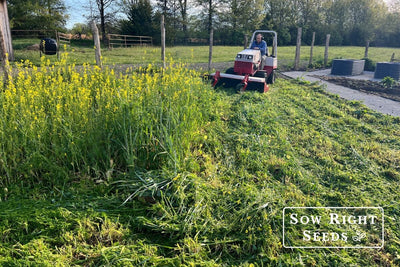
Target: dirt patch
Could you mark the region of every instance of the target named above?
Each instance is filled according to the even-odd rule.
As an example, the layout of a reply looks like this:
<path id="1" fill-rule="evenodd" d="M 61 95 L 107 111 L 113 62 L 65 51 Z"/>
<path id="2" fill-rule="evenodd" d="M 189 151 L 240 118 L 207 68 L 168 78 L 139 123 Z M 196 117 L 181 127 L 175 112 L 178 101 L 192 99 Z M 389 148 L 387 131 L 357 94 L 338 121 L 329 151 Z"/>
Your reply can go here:
<path id="1" fill-rule="evenodd" d="M 314 76 L 314 77 L 339 85 L 364 92 L 373 94 L 393 100 L 400 102 L 400 85 L 396 85 L 391 88 L 384 87 L 381 83 L 373 81 L 367 80 L 360 80 L 352 79 L 344 77 L 340 77 L 318 76 Z"/>

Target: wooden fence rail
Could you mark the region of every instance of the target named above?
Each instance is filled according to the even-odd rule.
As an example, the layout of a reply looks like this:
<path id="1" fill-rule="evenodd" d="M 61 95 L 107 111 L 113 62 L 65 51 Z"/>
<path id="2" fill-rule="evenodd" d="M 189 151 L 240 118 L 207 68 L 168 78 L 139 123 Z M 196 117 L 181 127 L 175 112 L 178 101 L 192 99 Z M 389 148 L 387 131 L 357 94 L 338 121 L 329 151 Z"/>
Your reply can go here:
<path id="1" fill-rule="evenodd" d="M 140 36 L 126 35 L 112 34 L 108 34 L 109 44 L 109 49 L 111 49 L 115 47 L 121 47 L 142 46 L 151 45 L 153 44 L 152 37 L 148 36 Z"/>
<path id="2" fill-rule="evenodd" d="M 14 39 L 15 38 L 35 38 L 33 39 L 40 38 L 38 39 L 47 38 L 54 38 L 57 42 L 58 46 L 60 46 L 63 44 L 71 45 L 71 39 L 73 39 L 73 35 L 71 34 L 67 34 L 54 30 L 12 30 L 11 33 Z"/>
<path id="3" fill-rule="evenodd" d="M 57 37 L 57 42 L 60 47 L 62 45 L 60 44 L 65 44 L 69 45 L 71 44 L 72 34 L 65 34 L 60 32 L 56 32 L 57 36 L 56 39 Z"/>

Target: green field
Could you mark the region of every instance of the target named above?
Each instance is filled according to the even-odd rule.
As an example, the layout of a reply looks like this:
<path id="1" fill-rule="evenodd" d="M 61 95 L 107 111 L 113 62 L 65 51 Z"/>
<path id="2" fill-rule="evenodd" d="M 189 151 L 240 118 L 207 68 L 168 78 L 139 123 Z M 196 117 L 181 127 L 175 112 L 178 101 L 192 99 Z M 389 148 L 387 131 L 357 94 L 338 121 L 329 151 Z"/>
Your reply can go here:
<path id="1" fill-rule="evenodd" d="M 278 79 L 268 93 L 247 92 L 239 95 L 231 88 L 213 88 L 201 79 L 198 73 L 179 63 L 162 71 L 156 66 L 159 50 L 155 48 L 116 49 L 109 52 L 111 62 L 129 64 L 130 58 L 153 65 L 117 73 L 107 67 L 102 69 L 85 64 L 78 69 L 70 63 L 82 64 L 77 52 L 71 51 L 54 64 L 47 58 L 13 66 L 14 74 L 4 81 L 0 99 L 0 266 L 396 266 L 400 265 L 400 198 L 400 119 L 374 112 L 358 102 L 345 100 L 325 92 L 321 86 L 297 80 Z M 384 211 L 384 245 L 382 249 L 283 248 L 283 208 L 288 207 L 309 207 L 382 207 Z M 207 47 L 168 48 L 175 61 L 206 62 Z M 337 55 L 346 53 L 346 57 L 363 57 L 363 48 L 337 48 Z M 215 54 L 220 62 L 229 60 L 230 50 L 234 55 L 239 47 L 220 48 Z M 377 61 L 391 54 L 390 48 L 378 52 L 370 48 Z M 289 58 L 291 48 L 282 47 L 281 56 Z M 92 48 L 80 48 L 85 54 L 91 54 Z"/>
<path id="2" fill-rule="evenodd" d="M 118 64 L 161 63 L 161 47 L 133 47 L 131 48 L 115 48 L 111 50 L 103 48 L 102 53 L 105 63 L 109 65 Z M 209 46 L 176 46 L 176 47 L 166 47 L 166 56 L 187 63 L 204 63 L 208 62 L 209 54 Z M 60 48 L 61 53 L 66 52 L 69 54 L 70 61 L 78 65 L 89 62 L 95 64 L 94 48 L 87 45 L 82 45 L 78 43 L 74 43 L 68 46 Z M 15 49 L 15 55 L 16 61 L 25 60 L 29 60 L 38 66 L 40 63 L 40 52 L 25 49 L 31 45 L 39 42 L 35 39 L 18 39 L 13 42 Z M 359 59 L 363 58 L 365 48 L 361 47 L 331 47 L 329 51 L 329 61 L 336 58 Z M 235 46 L 215 46 L 213 52 L 213 62 L 233 62 L 236 55 L 243 48 Z M 375 62 L 383 62 L 390 61 L 392 55 L 394 52 L 398 60 L 400 57 L 400 48 L 389 48 L 371 47 L 369 50 L 369 58 Z M 293 66 L 294 62 L 295 46 L 278 47 L 278 56 L 281 67 Z M 326 47 L 316 46 L 313 52 L 313 62 L 319 66 L 323 65 L 325 48 Z M 310 46 L 302 46 L 301 51 L 301 59 L 303 67 L 309 64 L 310 50 Z M 48 56 L 51 61 L 57 61 L 57 56 Z"/>

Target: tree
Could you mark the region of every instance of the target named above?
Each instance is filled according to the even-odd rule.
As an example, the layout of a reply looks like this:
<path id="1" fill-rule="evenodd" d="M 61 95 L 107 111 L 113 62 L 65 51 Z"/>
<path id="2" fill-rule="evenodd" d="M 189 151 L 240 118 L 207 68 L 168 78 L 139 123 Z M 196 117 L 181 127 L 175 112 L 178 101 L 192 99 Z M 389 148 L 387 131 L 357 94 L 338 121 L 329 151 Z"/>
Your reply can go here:
<path id="1" fill-rule="evenodd" d="M 298 30 L 292 39 L 291 31 L 299 26 L 299 12 L 297 2 L 296 0 L 280 1 L 282 0 L 266 0 L 265 3 L 266 15 L 265 19 L 263 23 L 265 28 L 277 31 L 280 42 L 286 44 L 290 44 L 291 40 L 295 38 Z"/>
<path id="2" fill-rule="evenodd" d="M 187 42 L 188 34 L 188 28 L 187 30 L 188 24 L 188 0 L 178 0 L 179 9 L 181 17 L 182 30 L 184 35 L 184 40 L 185 44 Z"/>
<path id="3" fill-rule="evenodd" d="M 278 38 L 286 44 L 295 44 L 297 37 L 297 28 L 301 26 L 304 38 L 306 41 L 308 36 L 311 42 L 312 32 L 316 32 L 321 31 L 325 19 L 324 17 L 326 5 L 327 0 L 289 0 L 285 1 L 275 0 L 266 0 L 266 17 L 264 23 L 265 27 L 272 29 L 278 32 Z M 333 0 L 332 1 L 339 2 L 343 0 Z"/>
<path id="4" fill-rule="evenodd" d="M 237 37 L 234 38 L 236 39 L 240 38 L 240 42 L 244 34 L 252 32 L 260 27 L 262 21 L 265 16 L 264 7 L 264 0 L 250 0 L 252 1 L 244 0 L 234 0 L 229 3 L 228 7 L 230 11 L 228 17 L 233 30 L 233 35 Z"/>
<path id="5" fill-rule="evenodd" d="M 64 30 L 67 18 L 66 12 L 66 8 L 63 1 L 57 0 L 8 0 L 8 10 L 12 29 L 29 30 Z"/>
<path id="6" fill-rule="evenodd" d="M 388 9 L 388 13 L 384 17 L 383 22 L 379 25 L 379 29 L 376 33 L 375 45 L 384 46 L 398 47 L 400 43 L 400 0 L 392 0 L 389 4 Z"/>
<path id="7" fill-rule="evenodd" d="M 207 18 L 206 21 L 206 25 L 208 32 L 209 33 L 210 33 L 214 26 L 214 21 L 218 14 L 217 10 L 220 8 L 223 10 L 224 9 L 223 4 L 226 2 L 223 0 L 196 0 L 198 5 L 202 6 L 204 11 Z"/>
<path id="8" fill-rule="evenodd" d="M 399 14 L 400 12 L 400 0 L 390 0 L 388 3 L 388 5 L 389 9 L 392 14 L 395 13 Z"/>
<path id="9" fill-rule="evenodd" d="M 108 9 L 114 1 L 115 0 L 96 0 L 100 16 L 100 20 L 102 36 L 103 42 L 107 40 L 106 31 L 106 12 L 105 14 L 106 9 Z"/>
<path id="10" fill-rule="evenodd" d="M 334 22 L 341 31 L 345 39 L 344 40 L 345 44 L 356 45 L 364 45 L 368 42 L 373 40 L 377 29 L 378 25 L 382 23 L 385 12 L 387 9 L 383 2 L 379 0 L 342 0 L 340 1 L 334 1 L 332 7 L 331 13 L 335 18 Z"/>
<path id="11" fill-rule="evenodd" d="M 128 7 L 127 5 L 127 10 L 126 14 L 129 19 L 122 23 L 121 29 L 124 34 L 152 36 L 154 31 L 152 25 L 152 7 L 149 0 L 137 0 L 135 1 L 127 1 Z"/>
<path id="12" fill-rule="evenodd" d="M 382 23 L 386 12 L 387 12 L 387 8 L 382 1 L 378 0 L 364 0 L 360 1 L 363 5 L 359 6 L 355 5 L 355 9 L 358 9 L 362 11 L 359 17 L 356 18 L 358 22 L 356 25 L 355 31 L 361 32 L 360 40 L 365 42 L 360 44 L 361 46 L 367 42 L 374 41 L 377 31 L 380 31 L 379 27 Z M 352 2 L 356 2 L 355 0 Z"/>
<path id="13" fill-rule="evenodd" d="M 157 4 L 154 8 L 152 18 L 152 28 L 155 33 L 154 40 L 159 32 L 160 16 L 165 15 L 167 38 L 167 42 L 172 45 L 178 40 L 185 39 L 190 36 L 206 39 L 213 28 L 216 41 L 221 40 L 225 44 L 239 44 L 243 39 L 243 34 L 251 32 L 255 29 L 266 29 L 278 31 L 279 44 L 295 44 L 298 26 L 303 28 L 303 41 L 307 43 L 311 42 L 312 33 L 316 31 L 316 44 L 324 44 L 326 34 L 331 34 L 331 44 L 338 45 L 365 45 L 368 40 L 373 44 L 385 44 L 397 45 L 400 38 L 399 26 L 400 14 L 398 6 L 399 0 L 392 0 L 390 13 L 382 0 L 246 0 L 155 0 Z M 124 27 L 131 27 L 139 20 L 148 25 L 148 19 L 139 16 L 135 19 L 131 16 L 132 22 L 124 21 Z M 196 14 L 190 12 L 190 8 L 196 5 L 201 11 Z M 134 12 L 140 14 L 149 13 L 146 8 L 140 8 Z M 128 2 L 139 4 L 140 0 L 124 0 Z"/>
<path id="14" fill-rule="evenodd" d="M 169 1 L 163 0 L 159 0 L 160 2 L 162 1 L 162 8 L 164 15 L 168 20 L 172 21 L 173 30 L 177 33 L 174 35 L 181 35 L 177 37 L 183 38 L 183 42 L 186 43 L 188 36 L 188 11 L 193 1 L 185 0 L 175 0 Z"/>
<path id="15" fill-rule="evenodd" d="M 79 35 L 78 36 L 80 40 L 82 38 L 82 34 L 87 34 L 91 32 L 90 26 L 86 24 L 82 23 L 75 23 L 73 26 L 72 30 L 71 28 L 71 33 Z"/>
<path id="16" fill-rule="evenodd" d="M 182 29 L 179 19 L 180 15 L 179 14 L 179 6 L 177 2 L 177 0 L 157 0 L 156 10 L 156 16 L 158 19 L 158 25 L 163 14 L 165 22 L 166 28 L 166 32 L 168 32 L 167 37 L 166 35 L 167 42 L 172 44 L 176 42 L 177 36 L 178 34 Z"/>

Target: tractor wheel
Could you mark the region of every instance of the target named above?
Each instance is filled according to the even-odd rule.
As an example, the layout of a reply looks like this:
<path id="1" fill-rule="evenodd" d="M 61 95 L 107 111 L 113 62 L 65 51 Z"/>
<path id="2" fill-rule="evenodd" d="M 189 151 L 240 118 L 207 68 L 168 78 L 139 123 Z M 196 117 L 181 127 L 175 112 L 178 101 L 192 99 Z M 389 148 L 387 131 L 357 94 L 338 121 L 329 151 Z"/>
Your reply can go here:
<path id="1" fill-rule="evenodd" d="M 245 89 L 244 91 L 244 84 L 242 83 L 238 83 L 240 84 L 237 84 L 235 88 L 238 93 L 244 93 Z"/>
<path id="2" fill-rule="evenodd" d="M 272 71 L 268 77 L 267 78 L 267 84 L 274 84 L 275 80 L 275 70 L 272 70 Z"/>
<path id="3" fill-rule="evenodd" d="M 224 86 L 225 82 L 224 84 L 224 79 L 222 78 L 220 78 L 214 87 L 214 88 L 218 88 L 222 86 Z M 213 83 L 213 82 L 214 81 L 210 82 Z"/>
<path id="4" fill-rule="evenodd" d="M 267 77 L 266 76 L 266 72 L 264 71 L 257 71 L 254 75 L 254 77 L 263 78 Z"/>
<path id="5" fill-rule="evenodd" d="M 234 69 L 233 67 L 229 68 L 224 72 L 227 74 L 235 74 Z"/>
<path id="6" fill-rule="evenodd" d="M 260 93 L 265 93 L 265 83 L 257 83 L 256 90 Z"/>

